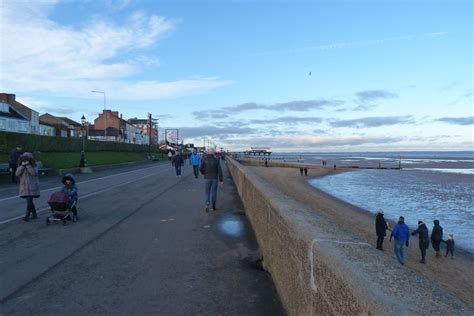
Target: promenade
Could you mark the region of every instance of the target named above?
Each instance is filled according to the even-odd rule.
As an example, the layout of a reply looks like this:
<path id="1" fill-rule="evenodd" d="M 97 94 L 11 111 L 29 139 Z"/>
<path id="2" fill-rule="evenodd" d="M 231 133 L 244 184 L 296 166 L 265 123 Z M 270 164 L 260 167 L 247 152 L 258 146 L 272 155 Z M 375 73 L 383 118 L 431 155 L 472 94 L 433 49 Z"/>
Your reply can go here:
<path id="1" fill-rule="evenodd" d="M 224 187 L 219 187 L 217 211 L 206 214 L 203 203 L 203 179 L 194 179 L 191 166 L 185 165 L 182 177 L 175 177 L 174 168 L 167 162 L 136 166 L 77 175 L 80 198 L 79 211 L 80 221 L 66 225 L 58 224 L 46 226 L 44 219 L 49 213 L 46 201 L 52 192 L 60 188 L 60 177 L 41 177 L 42 196 L 35 201 L 40 219 L 26 223 L 20 221 L 26 202 L 17 197 L 17 186 L 4 183 L 0 185 L 0 315 L 148 315 L 283 315 L 284 312 L 269 274 L 259 269 L 255 261 L 258 257 L 258 247 L 235 187 L 224 163 Z"/>

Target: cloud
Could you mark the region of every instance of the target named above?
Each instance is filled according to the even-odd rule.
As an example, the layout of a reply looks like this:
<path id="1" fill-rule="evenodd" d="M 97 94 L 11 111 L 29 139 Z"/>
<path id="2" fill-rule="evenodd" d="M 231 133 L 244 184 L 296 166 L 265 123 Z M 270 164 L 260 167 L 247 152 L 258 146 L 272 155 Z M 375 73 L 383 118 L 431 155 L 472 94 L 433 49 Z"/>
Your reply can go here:
<path id="1" fill-rule="evenodd" d="M 251 124 L 267 125 L 270 124 L 286 124 L 291 125 L 305 123 L 320 123 L 324 120 L 318 117 L 302 117 L 288 116 L 286 117 L 279 117 L 271 119 L 259 119 L 249 120 L 248 123 Z"/>
<path id="2" fill-rule="evenodd" d="M 336 42 L 317 45 L 304 47 L 300 48 L 292 48 L 288 49 L 278 50 L 257 53 L 253 55 L 260 56 L 277 55 L 302 53 L 314 51 L 321 51 L 337 49 L 341 49 L 359 46 L 368 46 L 379 45 L 392 42 L 406 41 L 407 40 L 429 38 L 445 36 L 449 32 L 430 32 L 422 34 L 414 35 L 405 35 L 401 36 L 378 39 L 354 41 L 346 42 Z"/>
<path id="3" fill-rule="evenodd" d="M 356 119 L 346 120 L 341 120 L 329 122 L 331 126 L 337 128 L 343 127 L 356 128 L 377 127 L 390 125 L 411 124 L 415 123 L 412 116 L 393 116 L 391 117 L 368 117 Z"/>
<path id="4" fill-rule="evenodd" d="M 473 125 L 474 123 L 474 116 L 470 116 L 472 117 L 457 117 L 459 118 L 451 117 L 447 117 L 441 118 L 434 120 L 437 121 L 442 122 L 454 125 Z"/>
<path id="5" fill-rule="evenodd" d="M 358 100 L 362 103 L 372 102 L 381 99 L 391 99 L 400 97 L 398 95 L 385 90 L 367 90 L 365 91 L 361 91 L 356 93 Z"/>
<path id="6" fill-rule="evenodd" d="M 255 110 L 278 111 L 287 111 L 302 112 L 314 109 L 321 109 L 329 107 L 336 107 L 341 106 L 344 102 L 340 100 L 317 99 L 319 100 L 308 100 L 294 101 L 282 103 L 278 103 L 271 105 L 258 104 L 253 102 L 246 103 L 234 106 L 223 107 L 219 109 L 198 111 L 192 112 L 196 119 L 209 119 L 213 118 L 216 119 L 229 117 L 230 115 Z"/>
<path id="7" fill-rule="evenodd" d="M 166 36 L 175 30 L 177 22 L 168 18 L 149 14 L 145 12 L 132 12 L 122 21 L 113 22 L 106 19 L 92 18 L 83 22 L 82 26 L 62 25 L 47 17 L 57 1 L 29 1 L 2 1 L 0 7 L 0 19 L 2 24 L 0 30 L 0 67 L 3 73 L 9 73 L 0 79 L 0 90 L 20 92 L 48 92 L 58 96 L 79 97 L 87 97 L 90 90 L 108 91 L 107 97 L 111 99 L 140 99 L 147 100 L 182 96 L 205 91 L 232 83 L 208 76 L 183 79 L 169 82 L 162 82 L 157 80 L 139 81 L 132 80 L 146 69 L 159 65 L 160 61 L 156 56 L 146 55 L 147 50 L 153 48 Z M 112 4 L 120 6 L 127 5 L 129 1 L 113 1 Z M 21 11 L 22 19 L 16 18 Z"/>
<path id="8" fill-rule="evenodd" d="M 288 135 L 290 136 L 274 137 L 246 138 L 237 138 L 226 141 L 231 145 L 244 147 L 254 146 L 265 146 L 270 147 L 274 150 L 290 149 L 291 150 L 302 149 L 307 150 L 310 148 L 345 148 L 354 146 L 367 145 L 394 144 L 402 140 L 401 138 L 391 137 L 376 137 L 356 136 L 352 135 L 350 136 L 306 135 Z"/>
<path id="9" fill-rule="evenodd" d="M 201 126 L 199 127 L 183 127 L 179 128 L 180 137 L 182 135 L 183 138 L 197 138 L 207 136 L 207 137 L 222 138 L 230 137 L 234 135 L 245 134 L 253 134 L 256 130 L 251 128 L 243 127 L 239 127 L 235 126 L 235 127 L 228 126 L 224 127 L 210 126 Z"/>

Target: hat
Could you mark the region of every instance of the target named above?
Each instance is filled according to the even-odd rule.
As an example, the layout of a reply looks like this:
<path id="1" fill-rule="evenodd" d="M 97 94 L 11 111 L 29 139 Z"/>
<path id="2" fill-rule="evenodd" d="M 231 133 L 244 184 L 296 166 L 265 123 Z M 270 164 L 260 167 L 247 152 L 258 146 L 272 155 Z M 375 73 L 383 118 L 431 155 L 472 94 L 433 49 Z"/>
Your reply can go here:
<path id="1" fill-rule="evenodd" d="M 418 221 L 418 225 L 425 224 L 421 221 L 422 220 Z"/>
<path id="2" fill-rule="evenodd" d="M 454 235 L 452 234 L 448 234 L 448 238 L 451 239 L 453 239 Z"/>
<path id="3" fill-rule="evenodd" d="M 401 216 L 399 217 L 399 221 L 403 221 L 404 223 L 404 218 L 405 217 Z"/>
<path id="4" fill-rule="evenodd" d="M 384 213 L 383 209 L 379 208 L 377 211 L 377 214 L 384 214 Z"/>

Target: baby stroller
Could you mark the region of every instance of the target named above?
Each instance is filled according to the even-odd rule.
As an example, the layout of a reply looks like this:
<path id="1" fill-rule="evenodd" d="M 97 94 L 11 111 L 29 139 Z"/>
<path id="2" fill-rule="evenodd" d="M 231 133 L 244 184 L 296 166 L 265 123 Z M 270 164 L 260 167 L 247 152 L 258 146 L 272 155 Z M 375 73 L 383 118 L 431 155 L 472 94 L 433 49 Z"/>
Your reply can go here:
<path id="1" fill-rule="evenodd" d="M 61 221 L 63 224 L 67 224 L 68 219 L 69 220 L 74 222 L 78 219 L 73 214 L 72 210 L 76 205 L 77 201 L 69 202 L 69 197 L 66 193 L 60 192 L 55 192 L 49 198 L 48 202 L 50 209 L 53 214 L 46 218 L 46 226 L 53 222 Z"/>

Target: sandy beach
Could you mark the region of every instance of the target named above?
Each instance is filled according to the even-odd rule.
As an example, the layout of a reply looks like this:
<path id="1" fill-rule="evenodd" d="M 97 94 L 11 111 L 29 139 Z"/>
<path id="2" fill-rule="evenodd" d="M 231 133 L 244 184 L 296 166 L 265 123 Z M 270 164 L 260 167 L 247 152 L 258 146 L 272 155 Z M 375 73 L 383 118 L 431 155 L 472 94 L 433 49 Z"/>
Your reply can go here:
<path id="1" fill-rule="evenodd" d="M 307 180 L 338 172 L 346 171 L 315 166 L 310 168 L 307 177 L 300 176 L 298 168 L 264 167 L 248 167 L 261 177 L 274 185 L 285 194 L 305 204 L 316 212 L 324 215 L 341 228 L 341 234 L 348 232 L 374 245 L 374 251 L 380 251 L 375 249 L 376 242 L 375 227 L 375 215 L 367 211 L 356 207 L 316 189 L 307 182 Z M 457 252 L 454 259 L 446 258 L 435 258 L 435 254 L 431 246 L 427 252 L 427 260 L 426 264 L 419 263 L 420 253 L 418 246 L 418 236 L 410 238 L 410 245 L 406 250 L 406 266 L 437 284 L 437 285 L 466 303 L 469 307 L 474 309 L 474 263 L 473 256 Z M 384 254 L 396 261 L 393 251 L 393 243 L 389 242 L 389 234 L 384 242 Z M 428 227 L 431 233 L 432 224 L 428 223 Z M 442 253 L 446 247 L 442 244 Z M 391 228 L 396 224 L 390 223 Z"/>

